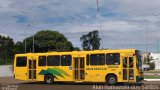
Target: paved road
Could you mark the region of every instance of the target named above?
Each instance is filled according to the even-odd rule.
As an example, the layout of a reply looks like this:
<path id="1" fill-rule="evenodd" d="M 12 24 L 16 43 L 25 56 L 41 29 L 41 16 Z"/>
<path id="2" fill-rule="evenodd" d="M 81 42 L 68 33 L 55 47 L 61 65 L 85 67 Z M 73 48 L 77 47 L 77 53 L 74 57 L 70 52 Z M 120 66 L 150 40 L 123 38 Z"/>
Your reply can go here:
<path id="1" fill-rule="evenodd" d="M 124 85 L 110 86 L 103 84 L 99 84 L 91 83 L 93 84 L 88 83 L 82 84 L 78 83 L 80 84 L 68 83 L 56 83 L 52 85 L 47 85 L 42 82 L 27 82 L 15 80 L 12 78 L 0 78 L 0 84 L 1 82 L 0 87 L 1 87 L 0 90 L 107 90 L 112 89 L 117 90 L 124 89 L 122 90 L 126 89 L 129 90 L 133 89 L 135 90 L 135 89 L 152 90 L 150 89 L 160 90 L 160 81 L 153 81 L 147 82 L 149 81 L 143 81 L 143 84 L 131 85 Z"/>

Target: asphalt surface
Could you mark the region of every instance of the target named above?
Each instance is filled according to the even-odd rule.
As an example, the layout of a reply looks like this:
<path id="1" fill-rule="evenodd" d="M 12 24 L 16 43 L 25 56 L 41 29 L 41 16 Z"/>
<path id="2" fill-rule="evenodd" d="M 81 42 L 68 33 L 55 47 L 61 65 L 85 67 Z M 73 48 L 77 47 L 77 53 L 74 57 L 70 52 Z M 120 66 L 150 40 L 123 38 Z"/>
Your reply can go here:
<path id="1" fill-rule="evenodd" d="M 103 83 L 82 83 L 84 84 L 80 83 L 56 83 L 51 85 L 47 85 L 42 82 L 27 82 L 16 80 L 13 79 L 15 78 L 0 78 L 0 90 L 112 90 L 110 89 L 119 90 L 141 90 L 139 89 L 146 90 L 160 90 L 160 81 L 143 81 L 142 83 L 134 84 L 119 84 L 115 86 L 110 86 Z"/>

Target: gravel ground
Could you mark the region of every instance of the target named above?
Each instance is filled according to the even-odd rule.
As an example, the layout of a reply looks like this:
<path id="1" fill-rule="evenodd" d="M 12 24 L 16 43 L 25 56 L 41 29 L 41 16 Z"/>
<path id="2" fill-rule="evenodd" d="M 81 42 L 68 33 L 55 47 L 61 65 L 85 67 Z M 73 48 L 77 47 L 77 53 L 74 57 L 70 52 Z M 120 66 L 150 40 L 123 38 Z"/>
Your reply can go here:
<path id="1" fill-rule="evenodd" d="M 143 81 L 143 84 L 129 85 L 129 84 L 113 86 L 109 86 L 104 84 L 84 83 L 86 84 L 82 83 L 84 84 L 78 83 L 80 84 L 76 83 L 77 84 L 73 83 L 56 83 L 51 85 L 47 85 L 42 82 L 27 82 L 16 80 L 13 79 L 15 78 L 0 78 L 0 90 L 108 90 L 112 89 L 117 90 L 131 90 L 131 89 L 135 90 L 139 89 L 148 90 L 154 89 L 152 90 L 160 90 L 160 81 Z"/>

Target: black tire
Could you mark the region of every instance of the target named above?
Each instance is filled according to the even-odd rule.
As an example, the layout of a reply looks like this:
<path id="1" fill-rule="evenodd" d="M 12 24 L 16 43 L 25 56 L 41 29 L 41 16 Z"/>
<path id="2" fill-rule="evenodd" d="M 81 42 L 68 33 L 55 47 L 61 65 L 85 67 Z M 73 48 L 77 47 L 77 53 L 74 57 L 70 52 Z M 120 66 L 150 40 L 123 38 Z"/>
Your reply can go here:
<path id="1" fill-rule="evenodd" d="M 117 83 L 117 77 L 114 75 L 109 75 L 108 77 L 107 75 L 106 81 L 108 85 L 116 85 Z"/>
<path id="2" fill-rule="evenodd" d="M 47 74 L 46 76 L 45 74 L 44 81 L 46 84 L 53 84 L 54 80 L 54 79 L 53 75 L 49 74 Z"/>

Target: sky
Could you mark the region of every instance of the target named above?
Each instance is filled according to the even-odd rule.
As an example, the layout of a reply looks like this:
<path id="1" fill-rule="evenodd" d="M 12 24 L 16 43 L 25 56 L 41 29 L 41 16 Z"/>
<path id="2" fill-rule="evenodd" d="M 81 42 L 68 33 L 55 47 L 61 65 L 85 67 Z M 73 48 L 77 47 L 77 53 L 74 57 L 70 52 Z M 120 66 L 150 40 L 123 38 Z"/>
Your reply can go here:
<path id="1" fill-rule="evenodd" d="M 96 0 L 0 0 L 0 33 L 5 34 L 14 39 L 14 42 L 21 41 L 26 37 L 30 36 L 41 30 L 50 30 L 57 31 L 61 33 L 71 41 L 74 46 L 82 49 L 80 39 L 81 35 L 86 34 L 91 31 L 98 30 L 101 39 L 101 44 L 100 49 L 107 49 L 105 48 L 114 49 L 118 49 L 133 48 L 138 49 L 144 51 L 149 51 L 156 52 L 158 49 L 160 38 L 160 32 L 159 28 L 160 24 L 160 0 L 98 0 L 99 12 L 98 12 Z M 25 36 L 25 30 L 27 34 Z"/>

